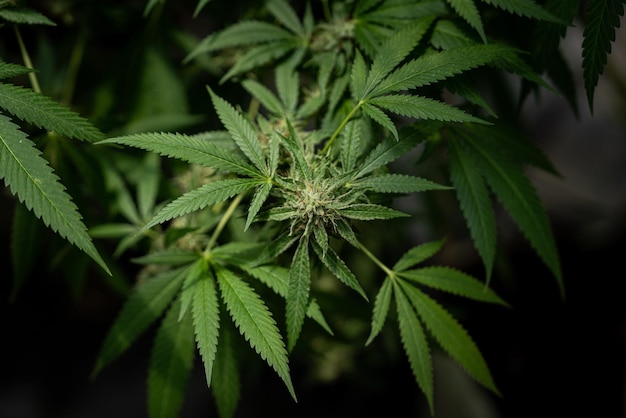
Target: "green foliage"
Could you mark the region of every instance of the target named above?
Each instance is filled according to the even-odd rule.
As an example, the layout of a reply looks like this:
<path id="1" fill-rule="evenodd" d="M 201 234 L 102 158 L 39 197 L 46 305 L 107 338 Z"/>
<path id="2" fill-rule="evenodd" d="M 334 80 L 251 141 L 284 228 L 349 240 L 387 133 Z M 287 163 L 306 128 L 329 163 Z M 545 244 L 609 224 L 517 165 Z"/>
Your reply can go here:
<path id="1" fill-rule="evenodd" d="M 111 73 L 94 93 L 93 118 L 105 127 L 102 131 L 75 111 L 42 93 L 18 29 L 17 40 L 26 65 L 0 62 L 0 78 L 16 80 L 0 84 L 0 177 L 23 206 L 15 211 L 13 238 L 16 290 L 28 274 L 25 254 L 39 234 L 26 216 L 31 213 L 113 276 L 111 283 L 123 293 L 130 282 L 133 288 L 104 340 L 93 373 L 99 374 L 153 326 L 156 330 L 148 368 L 148 410 L 150 417 L 176 417 L 180 412 L 197 351 L 220 418 L 235 416 L 246 366 L 260 358 L 279 378 L 295 401 L 299 382 L 291 379 L 292 356 L 306 355 L 315 332 L 331 339 L 348 314 L 368 327 L 368 333 L 341 338 L 364 338 L 367 350 L 383 332 L 398 344 L 432 413 L 436 397 L 432 356 L 439 349 L 455 360 L 473 379 L 495 394 L 500 393 L 485 359 L 454 307 L 437 301 L 444 293 L 500 309 L 510 306 L 495 290 L 499 240 L 494 204 L 503 207 L 553 277 L 563 297 L 566 293 L 561 263 L 549 219 L 525 170 L 528 165 L 558 176 L 547 156 L 518 132 L 515 119 L 499 115 L 518 105 L 531 90 L 561 93 L 576 111 L 571 73 L 558 51 L 560 40 L 576 16 L 580 0 L 536 2 L 529 0 L 371 0 L 323 2 L 321 11 L 311 4 L 274 0 L 247 8 L 245 18 L 216 19 L 213 32 L 196 37 L 166 20 L 171 7 L 184 9 L 188 4 L 150 0 L 138 12 L 147 29 L 135 51 L 127 52 L 130 86 Z M 583 45 L 584 83 L 590 106 L 623 10 L 622 0 L 588 2 Z M 447 235 L 417 244 L 404 234 L 404 226 L 440 218 L 452 232 L 458 221 L 462 219 L 484 268 L 485 277 L 474 277 L 451 265 L 438 265 L 436 256 L 447 244 Z M 0 17 L 10 25 L 55 25 L 40 13 L 0 1 Z M 521 79 L 520 97 L 505 97 L 506 107 L 498 104 L 496 78 Z M 222 3 L 199 0 L 187 12 L 190 19 L 209 16 Z M 498 32 L 498 25 L 533 24 L 527 33 Z M 385 233 L 398 246 L 385 252 L 372 243 Z M 102 258 L 91 239 L 113 245 L 111 257 Z M 427 216 L 417 216 L 415 207 L 398 204 L 400 196 L 412 198 Z M 125 261 L 133 261 L 135 279 L 124 277 Z M 441 208 L 442 202 L 455 195 L 458 208 Z M 90 212 L 88 231 L 78 209 Z M 207 116 L 190 113 L 199 102 Z M 358 262 L 377 271 L 369 277 Z M 19 85 L 28 76 L 34 88 Z"/>

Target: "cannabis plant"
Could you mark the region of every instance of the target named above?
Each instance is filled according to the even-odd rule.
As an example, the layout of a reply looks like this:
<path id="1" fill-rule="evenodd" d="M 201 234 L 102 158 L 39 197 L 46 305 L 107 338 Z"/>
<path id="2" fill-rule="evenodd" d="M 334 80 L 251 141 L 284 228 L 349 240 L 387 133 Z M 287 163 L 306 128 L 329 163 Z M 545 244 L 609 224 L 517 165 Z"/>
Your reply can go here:
<path id="1" fill-rule="evenodd" d="M 249 345 L 285 385 L 287 393 L 296 401 L 299 387 L 292 380 L 290 360 L 298 345 L 309 344 L 311 332 L 334 336 L 338 305 L 350 302 L 355 317 L 367 308 L 368 332 L 351 336 L 368 347 L 385 332 L 398 340 L 431 413 L 435 412 L 432 352 L 441 348 L 478 382 L 497 395 L 499 391 L 481 351 L 441 296 L 446 293 L 505 308 L 509 305 L 490 287 L 497 253 L 496 205 L 505 209 L 553 277 L 562 297 L 565 291 L 558 252 L 547 215 L 525 169 L 530 165 L 558 176 L 552 164 L 530 140 L 519 133 L 515 110 L 529 94 L 562 94 L 576 111 L 574 80 L 559 51 L 559 42 L 582 8 L 580 0 L 548 0 L 540 5 L 530 0 L 382 0 L 328 1 L 303 3 L 269 0 L 261 7 L 250 7 L 245 18 L 230 24 L 226 22 L 187 49 L 183 65 L 212 75 L 202 91 L 215 124 L 196 131 L 181 129 L 102 134 L 83 119 L 30 90 L 8 84 L 1 84 L 0 107 L 14 116 L 48 131 L 42 135 L 90 140 L 110 164 L 132 158 L 122 171 L 103 166 L 106 186 L 125 221 L 106 219 L 90 231 L 91 237 L 117 240 L 113 260 L 131 252 L 138 268 L 135 286 L 105 339 L 93 372 L 94 376 L 120 356 L 152 326 L 157 326 L 148 369 L 148 407 L 151 417 L 177 417 L 197 353 L 221 418 L 232 417 L 240 400 L 241 378 L 247 364 L 241 346 Z M 63 237 L 109 269 L 97 253 L 75 207 L 32 141 L 7 117 L 0 115 L 2 146 L 0 175 L 23 203 Z M 622 0 L 593 0 L 587 3 L 583 67 L 589 107 L 623 8 Z M 457 219 L 442 208 L 452 195 L 484 268 L 479 278 L 435 261 Z M 13 23 L 34 23 L 16 7 L 2 4 L 0 16 Z M 148 18 L 166 10 L 171 3 L 149 0 L 143 12 Z M 5 79 L 31 70 L 23 66 L 2 63 L 0 73 Z M 518 94 L 504 96 L 498 82 L 521 80 Z M 221 3 L 200 0 L 192 10 L 196 18 Z M 417 240 L 399 231 L 420 224 L 429 230 Z M 501 27 L 512 21 L 524 32 L 524 39 Z M 136 200 L 124 186 L 125 182 L 136 184 Z M 167 196 L 159 201 L 161 185 L 168 182 Z M 380 242 L 397 242 L 390 254 Z"/>

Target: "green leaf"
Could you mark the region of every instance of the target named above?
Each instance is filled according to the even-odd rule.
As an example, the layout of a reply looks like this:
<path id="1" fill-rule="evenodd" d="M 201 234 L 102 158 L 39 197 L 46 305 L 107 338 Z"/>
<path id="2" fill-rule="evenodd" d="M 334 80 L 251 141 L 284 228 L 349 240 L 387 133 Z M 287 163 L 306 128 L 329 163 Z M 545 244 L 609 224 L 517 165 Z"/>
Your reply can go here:
<path id="1" fill-rule="evenodd" d="M 132 343 L 163 313 L 180 288 L 188 272 L 188 267 L 167 271 L 149 279 L 134 289 L 109 331 L 98 356 L 97 362 L 92 375 L 94 376 L 105 366 L 109 364 L 129 348 Z"/>
<path id="2" fill-rule="evenodd" d="M 451 49 L 439 52 L 426 54 L 405 64 L 390 74 L 369 94 L 368 98 L 399 91 L 429 85 L 477 67 L 487 64 L 511 49 L 501 45 L 475 45 Z"/>
<path id="3" fill-rule="evenodd" d="M 391 219 L 401 217 L 408 217 L 411 215 L 387 207 L 375 204 L 354 204 L 339 210 L 339 213 L 346 218 L 362 220 Z"/>
<path id="4" fill-rule="evenodd" d="M 290 39 L 294 36 L 290 32 L 274 24 L 251 20 L 253 21 L 242 21 L 234 24 L 217 33 L 212 34 L 202 40 L 196 47 L 183 61 L 186 62 L 199 55 L 204 53 L 241 46 L 245 46 L 268 42 Z"/>
<path id="5" fill-rule="evenodd" d="M 299 98 L 299 91 L 300 87 L 299 74 L 294 68 L 293 64 L 289 60 L 277 67 L 275 74 L 275 82 L 277 91 L 286 111 L 291 115 L 294 114 Z"/>
<path id="6" fill-rule="evenodd" d="M 371 190 L 376 192 L 385 193 L 405 193 L 422 192 L 430 190 L 448 190 L 452 187 L 441 185 L 423 178 L 401 174 L 382 174 L 384 175 L 370 176 L 354 181 L 349 185 L 355 188 Z"/>
<path id="7" fill-rule="evenodd" d="M 283 111 L 283 107 L 280 101 L 271 90 L 264 85 L 254 80 L 249 79 L 245 80 L 241 83 L 244 88 L 253 96 L 268 110 L 276 115 L 280 115 Z"/>
<path id="8" fill-rule="evenodd" d="M 208 4 L 210 0 L 199 0 L 194 10 L 193 17 L 197 17 L 198 15 L 204 7 Z"/>
<path id="9" fill-rule="evenodd" d="M 593 99 L 595 88 L 607 62 L 607 57 L 611 50 L 611 44 L 615 39 L 615 28 L 620 27 L 620 18 L 624 13 L 624 0 L 589 0 L 585 13 L 585 23 L 582 46 L 583 50 L 583 75 L 589 106 L 593 112 Z"/>
<path id="10" fill-rule="evenodd" d="M 355 52 L 355 57 L 354 62 L 351 69 L 350 78 L 350 89 L 352 97 L 357 101 L 359 100 L 357 99 L 364 96 L 368 71 L 367 65 L 362 55 L 358 49 Z"/>
<path id="11" fill-rule="evenodd" d="M 565 294 L 559 257 L 549 220 L 535 189 L 521 167 L 509 158 L 507 154 L 498 151 L 482 144 L 470 134 L 464 136 L 464 143 L 471 147 L 475 162 L 479 167 L 491 189 L 532 245 L 535 250 L 552 272 L 556 279 L 562 295 Z"/>
<path id="12" fill-rule="evenodd" d="M 27 68 L 20 65 L 9 63 L 4 62 L 0 62 L 0 79 L 11 78 L 34 71 L 33 69 Z"/>
<path id="13" fill-rule="evenodd" d="M 376 122 L 391 132 L 396 140 L 398 140 L 398 133 L 395 125 L 387 115 L 382 111 L 380 109 L 365 102 L 361 102 L 361 108 L 367 116 L 369 116 L 372 120 Z"/>
<path id="14" fill-rule="evenodd" d="M 414 376 L 420 388 L 425 395 L 428 402 L 431 415 L 433 415 L 434 404 L 433 399 L 434 392 L 432 359 L 427 340 L 421 323 L 403 292 L 403 288 L 394 281 L 393 292 L 395 297 L 400 334 L 403 346 L 408 358 Z"/>
<path id="15" fill-rule="evenodd" d="M 139 148 L 157 153 L 161 155 L 175 158 L 195 164 L 248 176 L 255 177 L 260 177 L 260 172 L 235 153 L 226 150 L 218 145 L 198 137 L 194 137 L 177 133 L 143 133 L 111 138 L 99 142 L 96 144 L 120 144 Z"/>
<path id="16" fill-rule="evenodd" d="M 433 266 L 399 272 L 398 275 L 403 278 L 435 289 L 455 294 L 460 296 L 479 301 L 509 306 L 506 302 L 497 295 L 494 291 L 478 280 L 460 271 L 447 267 Z"/>
<path id="17" fill-rule="evenodd" d="M 392 269 L 395 273 L 403 271 L 430 258 L 440 250 L 445 240 L 439 240 L 437 241 L 432 241 L 424 243 L 412 248 L 403 254 L 400 258 L 394 265 Z"/>
<path id="18" fill-rule="evenodd" d="M 220 340 L 215 359 L 212 380 L 212 390 L 216 403 L 220 418 L 232 418 L 236 409 L 240 396 L 241 388 L 236 353 L 236 345 L 233 327 L 227 326 L 222 328 L 220 335 Z"/>
<path id="19" fill-rule="evenodd" d="M 478 9 L 475 4 L 473 0 L 447 0 L 451 7 L 473 28 L 477 31 L 481 38 L 484 43 L 487 43 L 487 39 L 485 34 L 484 29 Z"/>
<path id="20" fill-rule="evenodd" d="M 158 155 L 149 153 L 145 156 L 140 167 L 142 175 L 137 185 L 137 205 L 141 218 L 146 220 L 150 218 L 153 214 L 154 209 L 159 188 L 159 180 L 161 179 L 160 160 Z"/>
<path id="21" fill-rule="evenodd" d="M 287 330 L 288 350 L 291 352 L 295 346 L 301 332 L 309 302 L 310 294 L 311 268 L 309 254 L 309 241 L 307 236 L 303 235 L 300 239 L 292 260 L 289 273 L 288 287 L 286 301 L 286 318 Z"/>
<path id="22" fill-rule="evenodd" d="M 53 131 L 60 135 L 87 141 L 96 141 L 103 138 L 103 134 L 86 120 L 76 113 L 64 107 L 47 97 L 28 89 L 16 86 L 0 83 L 0 107 L 22 120 L 49 131 Z"/>
<path id="23" fill-rule="evenodd" d="M 56 26 L 56 23 L 37 11 L 24 7 L 9 7 L 9 8 L 0 8 L 0 18 L 2 18 L 9 22 L 20 24 L 30 24 L 39 25 Z"/>
<path id="24" fill-rule="evenodd" d="M 285 136 L 279 133 L 280 138 L 282 139 L 282 143 L 292 155 L 294 159 L 296 169 L 299 175 L 302 180 L 309 180 L 313 175 L 310 167 L 307 161 L 300 137 L 289 120 L 287 122 L 288 125 L 289 135 Z"/>
<path id="25" fill-rule="evenodd" d="M 417 135 L 412 135 L 400 139 L 399 141 L 388 140 L 384 140 L 377 145 L 366 157 L 362 164 L 359 164 L 360 168 L 353 178 L 356 179 L 389 163 L 404 155 L 413 148 L 420 142 L 424 140 L 424 138 Z"/>
<path id="26" fill-rule="evenodd" d="M 367 301 L 369 300 L 365 292 L 356 278 L 344 262 L 334 250 L 332 247 L 328 247 L 327 251 L 324 253 L 319 245 L 315 242 L 313 244 L 313 248 L 319 258 L 332 274 L 344 284 L 357 292 Z"/>
<path id="27" fill-rule="evenodd" d="M 487 124 L 488 122 L 470 115 L 459 109 L 436 100 L 420 96 L 402 94 L 400 95 L 387 95 L 368 99 L 367 103 L 384 109 L 400 115 L 413 118 L 455 122 L 471 122 Z"/>
<path id="28" fill-rule="evenodd" d="M 88 255 L 110 275 L 111 272 L 93 244 L 76 206 L 46 160 L 41 157 L 41 153 L 22 131 L 6 117 L 0 113 L 0 177 L 22 203 L 48 226 L 62 237 Z"/>
<path id="29" fill-rule="evenodd" d="M 455 189 L 457 198 L 466 221 L 474 244 L 482 260 L 486 270 L 487 279 L 488 283 L 492 273 L 496 250 L 496 222 L 491 200 L 487 187 L 479 169 L 472 158 L 457 141 L 449 141 L 449 152 L 450 177 Z"/>
<path id="30" fill-rule="evenodd" d="M 537 4 L 532 0 L 481 0 L 488 4 L 493 5 L 509 12 L 522 16 L 538 20 L 542 20 L 557 23 L 565 23 L 544 8 Z"/>
<path id="31" fill-rule="evenodd" d="M 196 287 L 205 274 L 207 267 L 205 260 L 196 258 L 195 262 L 191 263 L 187 274 L 183 282 L 179 297 L 180 303 L 180 309 L 178 319 L 180 322 L 186 314 L 191 309 L 196 291 Z"/>
<path id="32" fill-rule="evenodd" d="M 250 160 L 261 173 L 268 174 L 262 148 L 257 136 L 257 132 L 250 122 L 247 120 L 227 102 L 215 94 L 211 89 L 207 87 L 211 96 L 216 111 L 222 123 L 230 134 L 235 142 L 241 150 Z"/>
<path id="33" fill-rule="evenodd" d="M 470 376 L 487 388 L 499 395 L 499 391 L 496 387 L 490 372 L 482 355 L 474 342 L 464 329 L 449 313 L 433 300 L 415 287 L 403 281 L 398 282 L 418 313 L 423 322 L 444 350 L 462 366 Z"/>
<path id="34" fill-rule="evenodd" d="M 431 37 L 430 42 L 434 48 L 446 50 L 456 48 L 463 47 L 475 44 L 475 41 L 470 38 L 456 23 L 449 20 L 441 19 L 436 22 L 436 23 L 433 29 L 433 33 Z"/>
<path id="35" fill-rule="evenodd" d="M 213 367 L 217 349 L 219 330 L 219 309 L 217 292 L 215 283 L 215 279 L 209 267 L 203 262 L 202 269 L 202 273 L 196 285 L 195 284 L 192 304 L 193 324 L 197 346 L 200 353 L 204 367 L 207 385 L 211 386 Z"/>
<path id="36" fill-rule="evenodd" d="M 383 327 L 388 314 L 391 302 L 392 292 L 392 281 L 389 279 L 385 279 L 376 296 L 374 304 L 372 319 L 372 325 L 370 333 L 365 345 L 369 345 L 380 332 Z"/>
<path id="37" fill-rule="evenodd" d="M 341 132 L 340 149 L 340 154 L 343 171 L 348 172 L 355 168 L 356 162 L 360 155 L 362 150 L 361 143 L 361 120 L 350 120 Z"/>
<path id="38" fill-rule="evenodd" d="M 232 178 L 208 183 L 183 195 L 167 205 L 157 213 L 153 219 L 143 227 L 144 231 L 156 225 L 192 212 L 200 210 L 206 207 L 223 201 L 252 188 L 258 185 L 260 180 L 244 178 Z"/>
<path id="39" fill-rule="evenodd" d="M 152 252 L 144 256 L 133 258 L 132 261 L 139 264 L 148 265 L 177 265 L 190 263 L 198 259 L 198 253 L 194 251 L 178 248 L 169 248 L 164 250 Z"/>
<path id="40" fill-rule="evenodd" d="M 193 332 L 190 318 L 188 314 L 179 322 L 177 318 L 181 303 L 174 303 L 168 311 L 158 331 L 151 350 L 149 370 L 147 383 L 148 391 L 148 409 L 150 418 L 175 418 L 179 415 L 186 393 L 186 389 L 194 358 Z"/>
<path id="41" fill-rule="evenodd" d="M 253 267 L 246 267 L 245 270 L 249 275 L 257 279 L 267 286 L 283 298 L 287 297 L 289 278 L 289 270 L 285 268 L 273 265 L 264 265 Z M 306 315 L 315 321 L 325 330 L 331 335 L 334 335 L 322 313 L 319 304 L 312 298 L 309 303 Z"/>
<path id="42" fill-rule="evenodd" d="M 251 70 L 257 67 L 263 66 L 271 61 L 276 60 L 284 56 L 290 51 L 294 49 L 297 45 L 296 41 L 292 39 L 288 40 L 278 41 L 253 47 L 253 48 L 249 50 L 240 58 L 236 62 L 220 80 L 220 84 L 221 84 L 235 76 Z"/>
<path id="43" fill-rule="evenodd" d="M 223 300 L 234 322 L 254 350 L 274 369 L 284 382 L 295 401 L 296 397 L 289 371 L 287 351 L 277 327 L 276 323 L 267 307 L 250 286 L 234 273 L 216 264 L 215 270 Z"/>
<path id="44" fill-rule="evenodd" d="M 374 59 L 366 80 L 364 90 L 361 95 L 356 96 L 360 99 L 367 97 L 384 78 L 399 64 L 403 61 L 416 46 L 433 21 L 432 17 L 427 18 L 414 21 L 409 25 L 403 27 L 391 36 L 386 39 L 380 46 Z"/>
<path id="45" fill-rule="evenodd" d="M 266 5 L 270 13 L 281 23 L 293 32 L 301 36 L 306 36 L 306 32 L 301 22 L 293 8 L 289 4 L 286 0 L 269 0 Z"/>
<path id="46" fill-rule="evenodd" d="M 248 213 L 244 230 L 247 230 L 253 221 L 255 217 L 264 203 L 267 199 L 273 186 L 271 182 L 267 182 L 262 184 L 256 189 L 251 202 L 249 206 Z"/>

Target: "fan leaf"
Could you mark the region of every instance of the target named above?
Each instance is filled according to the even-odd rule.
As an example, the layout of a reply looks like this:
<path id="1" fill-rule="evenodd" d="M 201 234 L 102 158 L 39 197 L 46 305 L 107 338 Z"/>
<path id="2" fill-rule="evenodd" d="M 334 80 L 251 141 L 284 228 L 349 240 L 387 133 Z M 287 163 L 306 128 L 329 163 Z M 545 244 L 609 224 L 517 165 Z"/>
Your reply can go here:
<path id="1" fill-rule="evenodd" d="M 94 245 L 88 233 L 78 209 L 53 171 L 34 144 L 22 131 L 5 116 L 0 113 L 0 177 L 22 203 L 48 226 L 62 237 L 88 255 L 110 275 L 109 269 Z"/>
<path id="2" fill-rule="evenodd" d="M 185 316 L 178 322 L 178 314 L 180 310 L 180 303 L 176 302 L 170 307 L 157 333 L 151 352 L 147 384 L 148 388 L 148 409 L 150 418 L 175 418 L 179 415 L 186 393 L 186 389 L 194 358 L 193 330 L 189 314 Z"/>
<path id="3" fill-rule="evenodd" d="M 78 114 L 57 103 L 50 98 L 26 88 L 0 83 L 0 107 L 23 121 L 67 137 L 90 141 L 97 141 L 105 136 L 89 122 Z"/>
<path id="4" fill-rule="evenodd" d="M 272 315 L 265 304 L 250 286 L 237 275 L 226 268 L 215 265 L 215 271 L 223 300 L 235 324 L 254 350 L 274 369 L 284 382 L 295 401 L 296 397 L 289 371 L 287 351 Z"/>

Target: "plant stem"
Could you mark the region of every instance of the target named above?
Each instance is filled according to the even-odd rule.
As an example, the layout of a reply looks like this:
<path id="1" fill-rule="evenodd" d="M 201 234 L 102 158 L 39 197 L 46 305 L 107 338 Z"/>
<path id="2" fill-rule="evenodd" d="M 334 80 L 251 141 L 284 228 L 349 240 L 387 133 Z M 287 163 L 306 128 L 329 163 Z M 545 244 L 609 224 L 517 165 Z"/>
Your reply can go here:
<path id="1" fill-rule="evenodd" d="M 325 19 L 329 22 L 331 21 L 332 17 L 329 6 L 328 1 L 329 0 L 322 0 Z"/>
<path id="2" fill-rule="evenodd" d="M 380 269 L 384 271 L 387 276 L 394 277 L 395 275 L 396 274 L 383 263 L 372 253 L 364 246 L 361 242 L 357 241 L 360 250 L 377 265 Z"/>
<path id="3" fill-rule="evenodd" d="M 243 197 L 244 193 L 241 193 L 233 200 L 220 220 L 220 221 L 216 227 L 204 252 L 204 256 L 207 256 L 217 241 L 217 239 L 222 231 L 226 225 L 228 221 L 241 201 Z"/>
<path id="4" fill-rule="evenodd" d="M 29 55 L 22 38 L 21 34 L 17 25 L 14 25 L 14 29 L 20 49 L 25 66 L 30 69 L 34 69 Z M 41 94 L 41 89 L 36 76 L 35 72 L 30 72 L 28 75 L 32 86 L 34 91 Z"/>
<path id="5" fill-rule="evenodd" d="M 328 153 L 332 145 L 336 138 L 350 120 L 358 110 L 361 106 L 363 102 L 359 101 L 355 107 L 349 113 L 339 126 L 325 145 L 321 152 L 323 154 Z"/>

